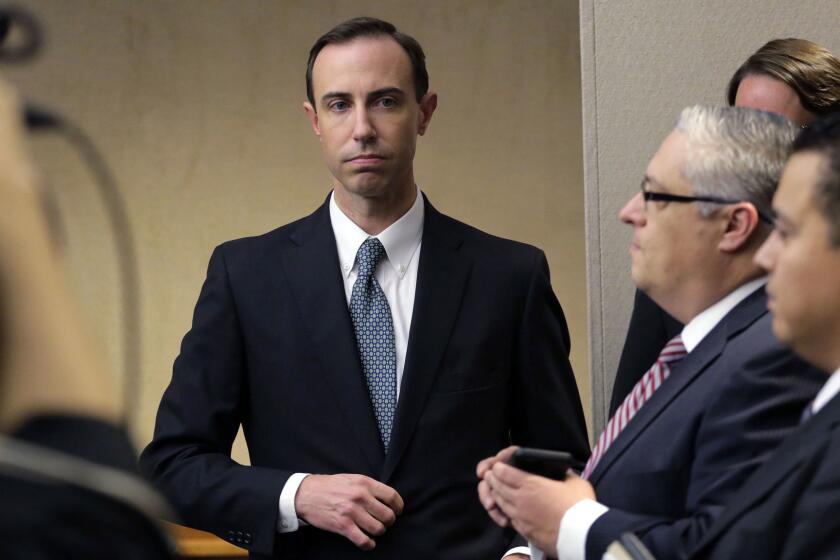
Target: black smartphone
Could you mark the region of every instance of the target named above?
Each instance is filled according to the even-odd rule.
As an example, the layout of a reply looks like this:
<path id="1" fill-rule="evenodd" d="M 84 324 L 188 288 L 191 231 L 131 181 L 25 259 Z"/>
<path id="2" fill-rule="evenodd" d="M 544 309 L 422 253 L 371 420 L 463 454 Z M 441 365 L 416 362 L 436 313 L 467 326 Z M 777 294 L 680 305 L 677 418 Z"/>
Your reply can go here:
<path id="1" fill-rule="evenodd" d="M 525 471 L 556 480 L 564 480 L 569 468 L 580 468 L 581 464 L 570 453 L 550 450 L 523 447 L 516 450 L 508 461 L 510 465 Z"/>

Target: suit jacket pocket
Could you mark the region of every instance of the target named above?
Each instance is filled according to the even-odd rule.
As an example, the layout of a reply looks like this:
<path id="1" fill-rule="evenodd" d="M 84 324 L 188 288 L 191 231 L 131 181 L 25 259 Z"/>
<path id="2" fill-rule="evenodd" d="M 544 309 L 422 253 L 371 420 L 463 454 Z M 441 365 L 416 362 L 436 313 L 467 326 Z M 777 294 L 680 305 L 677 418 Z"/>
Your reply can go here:
<path id="1" fill-rule="evenodd" d="M 492 388 L 500 383 L 499 375 L 501 368 L 499 365 L 491 368 L 475 368 L 468 371 L 463 370 L 453 371 L 441 371 L 432 390 L 433 394 L 439 395 L 450 394 L 454 395 L 459 394 L 467 394 L 473 392 L 478 392 Z"/>

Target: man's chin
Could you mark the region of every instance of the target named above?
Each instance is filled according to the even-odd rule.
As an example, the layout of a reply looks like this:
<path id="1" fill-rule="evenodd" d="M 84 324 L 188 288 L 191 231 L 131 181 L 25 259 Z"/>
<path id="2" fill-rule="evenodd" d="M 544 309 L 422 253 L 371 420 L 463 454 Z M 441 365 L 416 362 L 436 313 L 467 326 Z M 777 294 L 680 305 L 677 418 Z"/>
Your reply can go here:
<path id="1" fill-rule="evenodd" d="M 772 330 L 775 337 L 783 344 L 789 347 L 792 341 L 791 331 L 787 323 L 779 317 L 777 312 L 772 313 L 773 318 L 772 323 Z"/>
<path id="2" fill-rule="evenodd" d="M 347 194 L 359 197 L 368 198 L 377 198 L 383 196 L 388 193 L 389 189 L 385 183 L 380 177 L 363 177 L 355 176 L 351 180 L 339 182 L 338 188 L 345 190 Z"/>

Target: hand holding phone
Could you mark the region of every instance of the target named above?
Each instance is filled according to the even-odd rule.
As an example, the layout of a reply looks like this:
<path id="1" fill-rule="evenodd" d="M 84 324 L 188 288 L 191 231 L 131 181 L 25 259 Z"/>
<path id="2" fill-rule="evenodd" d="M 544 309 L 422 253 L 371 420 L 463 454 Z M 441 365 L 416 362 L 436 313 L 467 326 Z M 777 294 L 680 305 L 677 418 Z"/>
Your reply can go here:
<path id="1" fill-rule="evenodd" d="M 564 480 L 569 468 L 580 468 L 580 463 L 570 453 L 565 452 L 524 447 L 516 450 L 507 462 L 512 466 L 528 472 L 556 480 Z"/>

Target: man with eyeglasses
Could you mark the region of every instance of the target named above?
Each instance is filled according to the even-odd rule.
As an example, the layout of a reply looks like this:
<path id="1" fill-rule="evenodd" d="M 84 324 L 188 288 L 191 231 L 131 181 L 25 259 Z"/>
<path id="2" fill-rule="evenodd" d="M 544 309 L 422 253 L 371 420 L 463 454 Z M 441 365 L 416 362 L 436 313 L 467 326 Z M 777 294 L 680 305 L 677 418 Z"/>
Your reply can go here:
<path id="1" fill-rule="evenodd" d="M 736 70 L 727 87 L 726 99 L 729 105 L 763 110 L 784 116 L 802 128 L 806 128 L 814 119 L 840 111 L 840 60 L 822 45 L 800 38 L 773 39 L 756 51 Z M 637 290 L 633 310 L 615 377 L 609 411 L 613 414 L 630 390 L 637 382 L 668 340 L 681 331 L 683 325 L 666 313 L 642 292 Z"/>
<path id="2" fill-rule="evenodd" d="M 681 558 L 700 539 L 733 494 L 798 421 L 805 405 L 816 393 L 825 376 L 786 350 L 773 335 L 764 287 L 765 274 L 752 258 L 769 232 L 770 202 L 798 127 L 779 116 L 749 109 L 722 107 L 693 107 L 683 110 L 676 127 L 665 140 L 647 167 L 640 193 L 636 193 L 620 212 L 620 218 L 634 229 L 631 249 L 633 282 L 659 305 L 687 326 L 671 341 L 617 410 L 598 439 L 582 476 L 571 473 L 561 482 L 529 474 L 504 463 L 512 447 L 478 465 L 480 499 L 496 522 L 513 525 L 535 548 L 563 559 L 600 559 L 610 542 L 629 530 L 636 533 L 657 558 Z"/>

